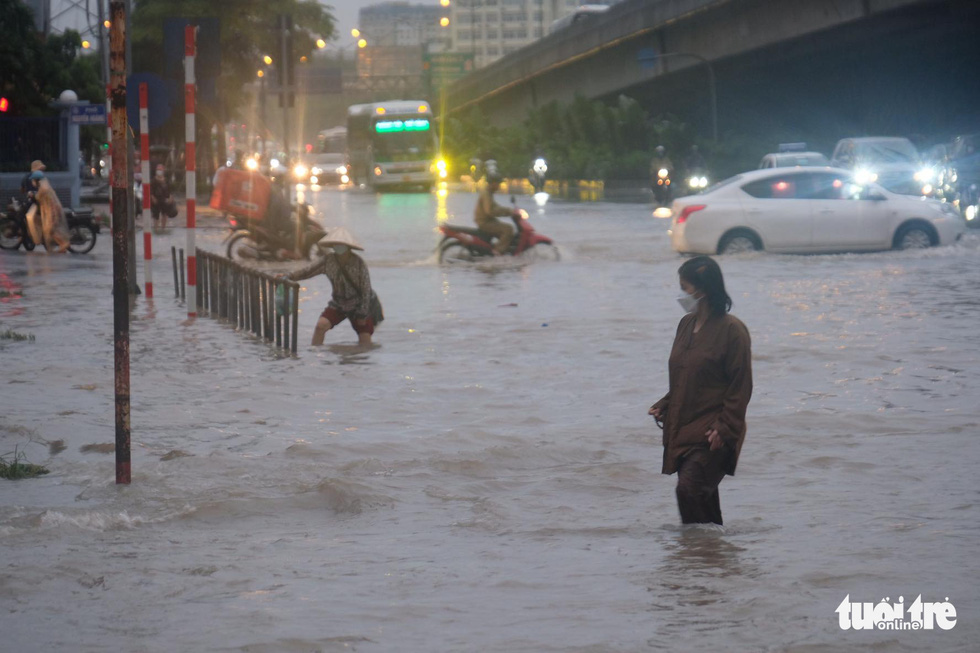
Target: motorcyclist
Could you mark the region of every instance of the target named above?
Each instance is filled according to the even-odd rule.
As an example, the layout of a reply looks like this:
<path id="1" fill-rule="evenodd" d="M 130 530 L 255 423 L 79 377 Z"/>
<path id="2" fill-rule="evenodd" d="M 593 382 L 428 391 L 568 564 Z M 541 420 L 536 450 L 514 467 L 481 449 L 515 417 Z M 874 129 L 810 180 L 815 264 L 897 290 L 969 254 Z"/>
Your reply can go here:
<path id="1" fill-rule="evenodd" d="M 651 185 L 656 201 L 661 205 L 667 205 L 670 201 L 671 196 L 670 181 L 670 176 L 674 170 L 673 163 L 667 155 L 664 146 L 658 145 L 655 149 L 655 155 L 651 161 L 650 166 L 650 173 Z"/>
<path id="2" fill-rule="evenodd" d="M 528 176 L 536 193 L 544 190 L 546 175 L 548 168 L 546 160 L 539 149 L 536 154 L 531 166 L 528 172 Z"/>
<path id="3" fill-rule="evenodd" d="M 651 184 L 655 187 L 657 184 L 658 174 L 661 169 L 666 169 L 668 173 L 673 171 L 674 167 L 672 162 L 666 154 L 665 146 L 659 144 L 655 149 L 655 154 L 650 163 L 650 172 Z"/>
<path id="4" fill-rule="evenodd" d="M 272 179 L 272 188 L 266 213 L 266 226 L 276 243 L 282 247 L 280 254 L 283 258 L 293 258 L 297 256 L 295 243 L 296 231 L 296 225 L 288 195 L 288 189 L 286 185 L 286 168 L 280 164 L 270 172 L 275 175 Z"/>
<path id="5" fill-rule="evenodd" d="M 703 171 L 706 167 L 705 161 L 699 150 L 697 145 L 692 145 L 688 155 L 685 160 L 685 167 L 688 174 L 692 174 L 695 172 Z"/>
<path id="6" fill-rule="evenodd" d="M 479 191 L 479 198 L 474 211 L 474 219 L 479 229 L 497 239 L 494 248 L 495 255 L 501 255 L 506 253 L 514 234 L 514 228 L 510 225 L 496 219 L 499 217 L 508 217 L 513 215 L 513 210 L 497 204 L 492 196 L 499 188 L 502 181 L 502 177 L 497 170 L 495 165 L 490 165 L 492 161 L 487 161 L 486 185 Z"/>

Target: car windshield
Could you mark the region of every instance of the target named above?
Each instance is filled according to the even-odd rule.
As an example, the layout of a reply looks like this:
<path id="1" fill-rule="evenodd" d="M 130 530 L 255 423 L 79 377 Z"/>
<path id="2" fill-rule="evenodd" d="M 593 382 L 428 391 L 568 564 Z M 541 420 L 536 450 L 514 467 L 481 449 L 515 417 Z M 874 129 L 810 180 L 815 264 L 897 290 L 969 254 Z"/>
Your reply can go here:
<path id="1" fill-rule="evenodd" d="M 335 164 L 339 165 L 344 163 L 344 155 L 337 153 L 331 153 L 327 154 L 322 154 L 315 157 L 314 162 L 317 164 Z"/>
<path id="2" fill-rule="evenodd" d="M 777 156 L 777 166 L 805 166 L 824 165 L 828 163 L 826 157 L 818 153 L 812 154 L 785 154 Z"/>
<path id="3" fill-rule="evenodd" d="M 706 188 L 702 193 L 708 193 L 721 188 L 729 185 L 741 179 L 743 175 L 735 175 L 735 176 L 722 180 Z"/>
<path id="4" fill-rule="evenodd" d="M 918 153 L 911 142 L 899 140 L 894 141 L 863 143 L 857 145 L 857 159 L 866 163 L 872 162 L 889 163 L 916 163 L 919 158 Z"/>
<path id="5" fill-rule="evenodd" d="M 373 139 L 374 159 L 379 162 L 390 161 L 405 161 L 424 160 L 432 157 L 434 153 L 434 140 L 430 132 L 400 132 L 381 134 L 376 134 Z"/>

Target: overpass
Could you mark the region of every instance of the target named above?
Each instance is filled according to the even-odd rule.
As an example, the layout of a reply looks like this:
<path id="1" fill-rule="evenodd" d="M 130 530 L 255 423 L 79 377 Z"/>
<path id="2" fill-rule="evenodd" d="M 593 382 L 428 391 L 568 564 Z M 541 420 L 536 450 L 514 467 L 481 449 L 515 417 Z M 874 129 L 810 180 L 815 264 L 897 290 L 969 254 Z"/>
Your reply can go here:
<path id="1" fill-rule="evenodd" d="M 577 95 L 592 99 L 610 98 L 622 93 L 638 97 L 648 109 L 695 116 L 704 136 L 712 133 L 711 98 L 717 88 L 721 129 L 731 128 L 736 118 L 731 104 L 742 88 L 780 83 L 805 95 L 808 90 L 798 77 L 808 75 L 833 96 L 834 83 L 843 80 L 853 89 L 876 79 L 880 67 L 909 56 L 925 57 L 933 50 L 947 51 L 952 42 L 959 50 L 940 58 L 932 74 L 945 79 L 963 73 L 959 83 L 976 87 L 975 72 L 980 65 L 975 30 L 980 21 L 980 3 L 976 0 L 625 0 L 601 14 L 550 35 L 454 83 L 446 91 L 446 113 L 452 114 L 476 107 L 494 124 L 521 122 L 529 110 L 552 101 L 569 102 Z M 976 108 L 976 89 L 956 101 Z M 907 68 L 905 96 L 918 92 Z M 778 81 L 769 75 L 793 61 Z M 969 121 L 980 117 L 974 108 Z"/>

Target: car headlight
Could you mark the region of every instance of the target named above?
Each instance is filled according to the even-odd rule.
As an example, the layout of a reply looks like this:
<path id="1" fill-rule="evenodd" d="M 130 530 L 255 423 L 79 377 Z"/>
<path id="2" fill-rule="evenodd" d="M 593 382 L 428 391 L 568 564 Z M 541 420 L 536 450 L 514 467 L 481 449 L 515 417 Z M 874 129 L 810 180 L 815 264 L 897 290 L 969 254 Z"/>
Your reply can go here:
<path id="1" fill-rule="evenodd" d="M 977 215 L 977 205 L 969 205 L 965 210 L 964 214 L 967 221 L 972 221 L 976 219 Z"/>
<path id="2" fill-rule="evenodd" d="M 298 164 L 294 166 L 293 171 L 294 176 L 298 178 L 303 178 L 309 173 L 309 169 L 303 164 Z"/>
<path id="3" fill-rule="evenodd" d="M 336 167 L 335 172 L 340 175 L 346 175 L 348 171 L 346 166 L 343 165 Z"/>
<path id="4" fill-rule="evenodd" d="M 311 174 L 317 176 L 321 174 L 323 172 L 322 169 L 317 166 L 315 166 L 311 168 Z"/>
<path id="5" fill-rule="evenodd" d="M 930 182 L 934 179 L 936 173 L 934 169 L 926 167 L 921 169 L 914 174 L 914 178 L 915 180 L 923 183 Z"/>
<path id="6" fill-rule="evenodd" d="M 874 171 L 867 169 L 859 169 L 855 171 L 855 181 L 859 184 L 863 185 L 874 182 L 878 179 L 878 175 Z"/>
<path id="7" fill-rule="evenodd" d="M 253 158 L 250 158 L 245 161 L 246 168 L 253 171 L 258 169 L 259 165 L 257 160 Z"/>

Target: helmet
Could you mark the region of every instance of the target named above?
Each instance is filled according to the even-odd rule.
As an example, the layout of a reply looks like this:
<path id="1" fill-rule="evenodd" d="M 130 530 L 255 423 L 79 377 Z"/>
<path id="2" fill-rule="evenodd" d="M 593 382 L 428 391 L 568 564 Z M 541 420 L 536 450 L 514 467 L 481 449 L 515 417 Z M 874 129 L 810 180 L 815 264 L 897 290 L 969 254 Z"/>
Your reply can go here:
<path id="1" fill-rule="evenodd" d="M 658 155 L 663 155 L 665 151 L 665 149 L 663 145 L 660 145 L 656 146 L 655 151 Z"/>
<path id="2" fill-rule="evenodd" d="M 498 184 L 503 181 L 503 177 L 497 170 L 487 171 L 486 178 L 488 183 L 493 184 Z"/>

